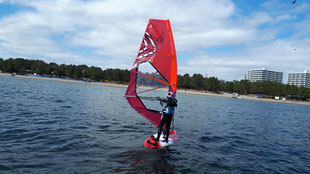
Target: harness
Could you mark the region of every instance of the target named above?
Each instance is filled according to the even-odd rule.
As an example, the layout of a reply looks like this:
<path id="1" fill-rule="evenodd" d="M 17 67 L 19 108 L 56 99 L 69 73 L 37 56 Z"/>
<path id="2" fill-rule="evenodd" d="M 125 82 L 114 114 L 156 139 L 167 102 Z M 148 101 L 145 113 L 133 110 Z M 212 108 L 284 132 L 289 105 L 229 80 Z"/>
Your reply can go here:
<path id="1" fill-rule="evenodd" d="M 169 106 L 165 108 L 167 114 L 172 114 L 173 116 L 174 111 L 174 107 L 171 107 Z"/>

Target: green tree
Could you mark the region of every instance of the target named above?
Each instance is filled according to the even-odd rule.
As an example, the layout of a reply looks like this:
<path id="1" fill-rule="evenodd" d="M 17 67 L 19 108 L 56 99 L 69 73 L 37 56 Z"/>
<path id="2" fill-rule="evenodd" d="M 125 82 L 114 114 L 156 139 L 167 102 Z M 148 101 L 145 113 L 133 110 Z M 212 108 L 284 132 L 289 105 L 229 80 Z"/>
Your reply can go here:
<path id="1" fill-rule="evenodd" d="M 192 87 L 193 89 L 202 90 L 204 86 L 204 77 L 200 74 L 193 74 L 192 78 L 191 76 Z"/>
<path id="2" fill-rule="evenodd" d="M 66 65 L 65 64 L 61 64 L 61 65 L 57 67 L 54 71 L 54 75 L 56 75 L 58 77 L 64 77 L 65 75 Z"/>
<path id="3" fill-rule="evenodd" d="M 239 88 L 240 86 L 239 93 L 242 94 L 248 94 L 250 92 L 251 88 L 251 82 L 247 80 L 242 80 L 241 79 L 240 84 Z"/>
<path id="4" fill-rule="evenodd" d="M 187 73 L 183 75 L 184 84 L 184 88 L 186 89 L 190 89 L 191 85 L 191 78 L 189 74 Z"/>
<path id="5" fill-rule="evenodd" d="M 3 67 L 4 61 L 1 57 L 0 59 L 0 71 L 3 72 Z"/>
<path id="6" fill-rule="evenodd" d="M 206 84 L 205 84 L 208 91 L 215 92 L 219 92 L 221 88 L 220 88 L 221 86 L 220 81 L 215 77 L 209 77 L 211 78 L 206 78 Z"/>
<path id="7" fill-rule="evenodd" d="M 234 89 L 234 82 L 225 82 L 224 85 L 224 91 L 231 93 L 235 92 Z"/>
<path id="8" fill-rule="evenodd" d="M 52 62 L 48 64 L 48 68 L 49 66 L 48 70 L 48 74 L 53 75 L 54 75 L 56 69 L 59 67 L 58 64 L 57 64 L 53 62 Z"/>

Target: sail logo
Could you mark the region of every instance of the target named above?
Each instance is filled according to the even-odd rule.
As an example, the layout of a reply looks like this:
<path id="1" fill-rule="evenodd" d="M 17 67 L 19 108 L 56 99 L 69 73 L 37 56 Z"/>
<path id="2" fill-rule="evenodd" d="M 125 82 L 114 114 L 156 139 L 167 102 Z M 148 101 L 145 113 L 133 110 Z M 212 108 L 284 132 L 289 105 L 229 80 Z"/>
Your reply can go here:
<path id="1" fill-rule="evenodd" d="M 140 59 L 144 59 L 156 53 L 157 51 L 157 46 L 152 37 L 150 33 L 146 32 L 145 33 L 141 46 L 141 49 L 139 50 L 137 58 Z"/>
<path id="2" fill-rule="evenodd" d="M 163 43 L 164 38 L 163 38 L 162 34 L 164 33 L 162 30 L 162 33 L 156 40 L 157 43 Z"/>

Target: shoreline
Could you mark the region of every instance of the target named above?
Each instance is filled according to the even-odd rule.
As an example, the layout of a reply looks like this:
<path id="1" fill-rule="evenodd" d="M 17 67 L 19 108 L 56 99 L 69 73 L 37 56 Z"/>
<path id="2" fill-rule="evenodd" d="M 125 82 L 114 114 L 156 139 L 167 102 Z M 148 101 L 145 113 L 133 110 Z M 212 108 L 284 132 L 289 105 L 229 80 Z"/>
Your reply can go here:
<path id="1" fill-rule="evenodd" d="M 185 94 L 194 95 L 201 95 L 217 97 L 226 98 L 230 98 L 236 100 L 248 100 L 252 101 L 267 102 L 277 103 L 286 104 L 293 104 L 297 105 L 310 106 L 310 102 L 301 101 L 285 100 L 277 100 L 273 99 L 261 98 L 251 97 L 246 95 L 242 95 L 238 96 L 240 97 L 239 99 L 235 98 L 236 99 L 232 98 L 234 94 L 226 93 L 218 94 L 206 92 L 202 92 L 193 90 L 190 90 L 186 91 L 181 89 L 176 92 Z"/>
<path id="2" fill-rule="evenodd" d="M 108 83 L 90 82 L 85 82 L 80 80 L 76 80 L 61 78 L 52 78 L 37 76 L 39 77 L 34 76 L 20 75 L 16 75 L 12 76 L 11 74 L 7 73 L 0 73 L 0 76 L 14 77 L 21 78 L 33 79 L 42 80 L 54 81 L 58 82 L 73 83 L 79 84 L 92 85 L 104 86 L 111 87 L 116 87 L 127 88 L 127 85 L 117 84 L 112 83 Z"/>
<path id="3" fill-rule="evenodd" d="M 82 81 L 66 79 L 54 78 L 42 77 L 38 76 L 38 77 L 33 76 L 19 75 L 15 75 L 14 77 L 21 78 L 24 78 L 42 80 L 55 81 L 59 82 L 72 83 L 80 84 L 93 85 L 111 87 L 127 88 L 127 85 L 121 84 L 108 83 L 104 83 L 90 82 L 90 83 Z M 290 100 L 278 100 L 272 99 L 258 98 L 252 97 L 245 95 L 240 95 L 240 99 L 234 99 L 237 100 L 249 100 L 254 101 L 269 102 L 287 104 L 293 104 L 297 105 L 310 106 L 310 102 L 300 101 L 301 102 Z M 177 92 L 179 93 L 191 95 L 209 96 L 225 98 L 232 98 L 233 96 L 232 94 L 228 93 L 217 94 L 213 93 L 206 92 L 194 90 L 190 90 L 178 89 Z M 7 73 L 0 73 L 0 77 L 1 76 L 13 77 L 11 74 Z"/>

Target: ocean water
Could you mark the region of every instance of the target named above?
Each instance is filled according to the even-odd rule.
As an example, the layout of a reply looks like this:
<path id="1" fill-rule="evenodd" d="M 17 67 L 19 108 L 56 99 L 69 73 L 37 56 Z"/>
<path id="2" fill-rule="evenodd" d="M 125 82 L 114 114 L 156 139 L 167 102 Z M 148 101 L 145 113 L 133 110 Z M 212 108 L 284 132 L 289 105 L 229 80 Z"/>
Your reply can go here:
<path id="1" fill-rule="evenodd" d="M 0 173 L 164 173 L 279 173 L 310 173 L 310 107 L 294 105 L 220 98 L 194 95 L 177 94 L 178 106 L 176 111 L 174 127 L 179 136 L 179 140 L 173 145 L 162 149 L 145 149 L 142 142 L 149 136 L 157 132 L 155 127 L 131 108 L 123 96 L 126 89 L 82 84 L 78 84 L 0 76 Z"/>

